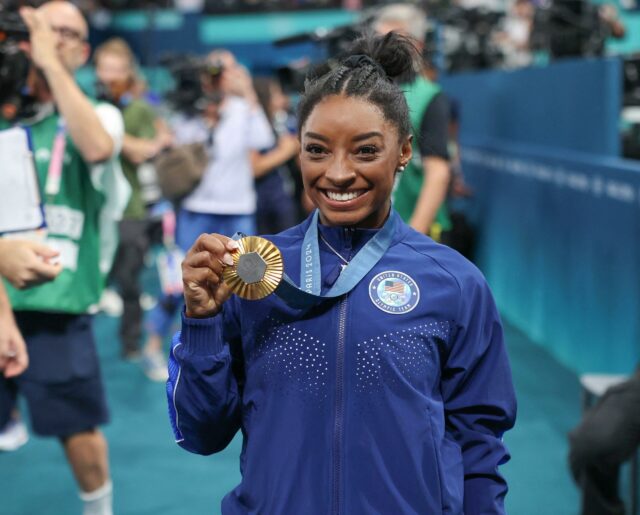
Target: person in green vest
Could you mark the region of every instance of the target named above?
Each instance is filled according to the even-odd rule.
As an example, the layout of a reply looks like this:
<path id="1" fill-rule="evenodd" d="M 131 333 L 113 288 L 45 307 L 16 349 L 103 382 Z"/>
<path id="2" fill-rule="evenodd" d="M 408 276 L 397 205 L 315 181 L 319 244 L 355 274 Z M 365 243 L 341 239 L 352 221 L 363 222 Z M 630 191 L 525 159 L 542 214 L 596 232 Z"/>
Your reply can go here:
<path id="1" fill-rule="evenodd" d="M 451 222 L 446 204 L 446 199 L 451 179 L 448 150 L 449 103 L 441 88 L 428 78 L 427 70 L 423 67 L 412 82 L 402 87 L 409 106 L 413 135 L 412 146 L 413 158 L 398 177 L 393 196 L 393 204 L 403 220 L 419 232 L 430 236 L 437 241 L 442 241 L 442 235 L 451 229 Z M 391 4 L 381 9 L 374 22 L 374 28 L 378 33 L 383 34 L 394 31 L 411 38 L 420 52 L 424 52 L 424 40 L 427 27 L 425 13 L 412 4 Z"/>
<path id="2" fill-rule="evenodd" d="M 73 73 L 88 60 L 89 52 L 87 23 L 74 5 L 66 1 L 50 1 L 36 9 L 22 8 L 20 12 L 30 32 L 30 40 L 24 47 L 33 65 L 27 82 L 38 103 L 35 116 L 18 121 L 30 131 L 36 170 L 39 181 L 47 226 L 46 231 L 22 235 L 23 239 L 40 239 L 57 252 L 61 271 L 53 281 L 27 290 L 18 290 L 6 284 L 17 324 L 27 345 L 30 365 L 24 373 L 10 380 L 0 376 L 0 405 L 15 404 L 18 393 L 26 399 L 34 433 L 59 439 L 79 487 L 85 515 L 111 515 L 112 493 L 106 440 L 99 428 L 109 417 L 92 328 L 91 306 L 98 302 L 117 246 L 117 222 L 128 201 L 130 190 L 118 161 L 123 133 L 122 117 L 114 106 L 92 102 L 84 95 L 74 80 Z M 0 419 L 0 433 L 13 421 Z M 0 120 L 0 128 L 9 126 L 9 122 Z"/>
<path id="3" fill-rule="evenodd" d="M 144 264 L 145 255 L 150 247 L 149 224 L 140 181 L 138 174 L 143 164 L 171 145 L 172 137 L 150 104 L 135 91 L 140 81 L 137 75 L 135 57 L 128 44 L 122 38 L 111 38 L 95 49 L 94 56 L 98 86 L 104 96 L 121 110 L 124 119 L 125 133 L 122 150 L 121 161 L 123 170 L 132 190 L 131 198 L 119 226 L 120 241 L 111 276 L 116 284 L 123 302 L 123 310 L 120 326 L 121 356 L 130 360 L 141 358 L 141 365 L 146 375 L 152 380 L 164 381 L 168 378 L 166 361 L 161 348 L 153 341 L 148 341 L 141 355 L 140 348 L 143 314 L 140 302 L 140 277 Z"/>

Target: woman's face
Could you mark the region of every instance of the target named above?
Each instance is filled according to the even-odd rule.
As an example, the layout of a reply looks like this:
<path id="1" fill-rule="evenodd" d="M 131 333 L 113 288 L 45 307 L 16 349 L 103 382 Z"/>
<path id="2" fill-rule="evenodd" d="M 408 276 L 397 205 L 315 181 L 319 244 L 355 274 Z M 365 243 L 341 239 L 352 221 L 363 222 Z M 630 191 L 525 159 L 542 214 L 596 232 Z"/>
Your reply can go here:
<path id="1" fill-rule="evenodd" d="M 307 194 L 319 209 L 321 222 L 327 225 L 354 226 L 365 228 L 377 228 L 383 224 L 390 209 L 390 197 L 397 168 L 411 159 L 411 144 L 409 136 L 401 145 L 396 127 L 386 120 L 378 107 L 360 98 L 334 95 L 326 98 L 315 106 L 301 130 L 301 153 L 300 158 L 303 181 Z"/>

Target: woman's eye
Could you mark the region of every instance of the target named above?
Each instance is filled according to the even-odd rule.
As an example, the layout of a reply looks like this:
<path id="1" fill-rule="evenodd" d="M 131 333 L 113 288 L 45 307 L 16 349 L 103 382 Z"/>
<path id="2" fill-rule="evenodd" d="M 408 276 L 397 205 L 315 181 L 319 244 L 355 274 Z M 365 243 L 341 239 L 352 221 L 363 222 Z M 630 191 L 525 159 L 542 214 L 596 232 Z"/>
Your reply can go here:
<path id="1" fill-rule="evenodd" d="M 369 156 L 370 156 L 374 155 L 378 153 L 378 149 L 376 146 L 372 145 L 364 145 L 366 146 L 359 147 L 357 153 L 362 154 Z"/>
<path id="2" fill-rule="evenodd" d="M 312 144 L 305 146 L 305 151 L 311 154 L 320 154 L 324 153 L 324 148 L 318 145 Z"/>

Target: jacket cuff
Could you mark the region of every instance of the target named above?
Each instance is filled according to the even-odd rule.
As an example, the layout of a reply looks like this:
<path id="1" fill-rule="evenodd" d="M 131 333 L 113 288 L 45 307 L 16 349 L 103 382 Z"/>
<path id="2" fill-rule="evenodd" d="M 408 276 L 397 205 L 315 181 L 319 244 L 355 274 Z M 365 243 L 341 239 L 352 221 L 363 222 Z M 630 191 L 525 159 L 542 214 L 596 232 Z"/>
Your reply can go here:
<path id="1" fill-rule="evenodd" d="M 191 318 L 187 317 L 183 308 L 181 316 L 182 320 L 181 341 L 186 352 L 193 355 L 208 356 L 215 355 L 221 353 L 224 348 L 224 344 L 222 326 L 222 313 L 210 318 Z"/>

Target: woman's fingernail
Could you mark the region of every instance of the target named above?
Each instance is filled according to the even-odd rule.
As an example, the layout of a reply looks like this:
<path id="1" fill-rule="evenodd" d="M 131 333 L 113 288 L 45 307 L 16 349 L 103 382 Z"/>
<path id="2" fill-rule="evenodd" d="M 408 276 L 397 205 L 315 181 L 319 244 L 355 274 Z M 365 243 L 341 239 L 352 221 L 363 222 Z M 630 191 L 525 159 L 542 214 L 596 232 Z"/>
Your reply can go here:
<path id="1" fill-rule="evenodd" d="M 234 263 L 233 259 L 231 255 L 227 253 L 225 253 L 223 257 L 223 262 L 227 265 L 233 265 Z"/>
<path id="2" fill-rule="evenodd" d="M 234 240 L 229 240 L 227 244 L 227 248 L 232 249 L 234 250 L 239 248 L 239 247 L 238 243 Z"/>

